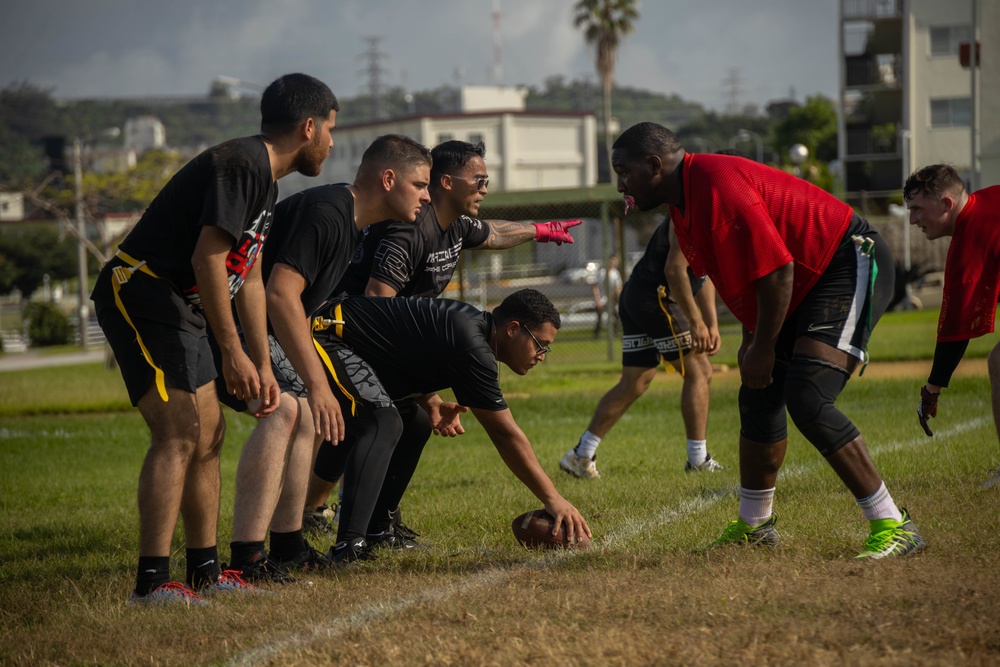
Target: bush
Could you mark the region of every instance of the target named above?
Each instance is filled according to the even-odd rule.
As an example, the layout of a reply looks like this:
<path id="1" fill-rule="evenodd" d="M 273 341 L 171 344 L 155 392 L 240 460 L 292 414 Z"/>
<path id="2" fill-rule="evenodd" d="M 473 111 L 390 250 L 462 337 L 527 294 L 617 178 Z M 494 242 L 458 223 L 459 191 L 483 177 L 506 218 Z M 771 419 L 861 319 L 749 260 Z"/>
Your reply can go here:
<path id="1" fill-rule="evenodd" d="M 68 317 L 58 308 L 52 304 L 43 302 L 28 304 L 24 310 L 24 317 L 28 324 L 28 334 L 33 346 L 40 347 L 66 344 L 70 342 L 71 328 Z"/>

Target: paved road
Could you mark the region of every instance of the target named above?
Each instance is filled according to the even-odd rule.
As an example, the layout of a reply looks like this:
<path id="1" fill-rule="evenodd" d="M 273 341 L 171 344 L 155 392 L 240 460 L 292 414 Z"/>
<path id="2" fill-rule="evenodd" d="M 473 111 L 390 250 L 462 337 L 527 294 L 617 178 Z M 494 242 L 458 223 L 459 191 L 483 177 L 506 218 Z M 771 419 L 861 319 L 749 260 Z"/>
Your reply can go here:
<path id="1" fill-rule="evenodd" d="M 46 367 L 72 365 L 88 363 L 99 363 L 104 361 L 104 349 L 82 350 L 78 352 L 71 352 L 56 354 L 48 354 L 31 351 L 20 353 L 10 353 L 0 356 L 0 372 Z"/>

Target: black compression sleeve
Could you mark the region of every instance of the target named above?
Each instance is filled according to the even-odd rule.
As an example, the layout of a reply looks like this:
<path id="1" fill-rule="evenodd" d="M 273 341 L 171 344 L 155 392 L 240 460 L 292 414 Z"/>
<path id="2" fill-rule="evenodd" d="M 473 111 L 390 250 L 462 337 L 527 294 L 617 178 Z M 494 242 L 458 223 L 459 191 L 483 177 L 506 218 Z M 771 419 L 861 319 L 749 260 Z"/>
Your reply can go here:
<path id="1" fill-rule="evenodd" d="M 935 347 L 932 369 L 927 383 L 937 386 L 947 387 L 952 375 L 960 362 L 969 344 L 968 340 L 940 342 Z"/>

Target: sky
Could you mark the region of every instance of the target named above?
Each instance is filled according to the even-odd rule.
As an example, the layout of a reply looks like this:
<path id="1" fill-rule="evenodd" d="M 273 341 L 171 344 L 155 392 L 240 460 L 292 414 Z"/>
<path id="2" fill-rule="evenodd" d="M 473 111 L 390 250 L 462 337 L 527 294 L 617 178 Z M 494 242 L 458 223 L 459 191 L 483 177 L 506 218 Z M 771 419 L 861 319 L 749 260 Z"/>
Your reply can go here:
<path id="1" fill-rule="evenodd" d="M 574 0 L 3 0 L 0 28 L 0 88 L 23 81 L 48 89 L 59 99 L 206 94 L 214 78 L 224 75 L 261 86 L 286 72 L 300 71 L 318 77 L 344 99 L 365 92 L 369 84 L 365 54 L 376 37 L 382 84 L 417 91 L 457 84 L 484 85 L 494 84 L 494 6 L 499 7 L 501 84 L 542 87 L 549 76 L 597 81 L 593 51 L 572 23 Z M 836 98 L 838 0 L 644 0 L 635 29 L 621 44 L 616 71 L 617 84 L 680 96 L 713 109 L 725 110 L 737 81 L 738 102 L 763 107 L 769 100 L 818 94 Z"/>

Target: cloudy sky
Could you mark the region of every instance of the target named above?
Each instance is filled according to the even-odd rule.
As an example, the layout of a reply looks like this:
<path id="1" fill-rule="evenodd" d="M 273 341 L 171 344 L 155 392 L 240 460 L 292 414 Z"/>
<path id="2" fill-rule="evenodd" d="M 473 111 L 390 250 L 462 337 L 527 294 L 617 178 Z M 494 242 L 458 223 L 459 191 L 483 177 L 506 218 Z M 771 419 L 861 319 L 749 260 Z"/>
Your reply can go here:
<path id="1" fill-rule="evenodd" d="M 262 85 L 289 71 L 303 71 L 326 81 L 341 98 L 358 94 L 367 87 L 365 54 L 371 37 L 377 37 L 384 83 L 418 91 L 453 83 L 493 84 L 493 0 L 24 0 L 4 2 L 0 33 L 0 87 L 23 81 L 51 89 L 56 98 L 204 94 L 215 77 L 223 75 Z M 772 99 L 821 93 L 834 98 L 837 84 L 837 0 L 644 0 L 635 32 L 626 38 L 619 52 L 618 83 L 681 96 L 716 109 L 725 108 L 735 69 L 741 102 L 762 105 Z M 541 86 L 547 77 L 561 75 L 568 79 L 595 78 L 592 52 L 572 24 L 573 0 L 499 0 L 503 83 Z"/>

